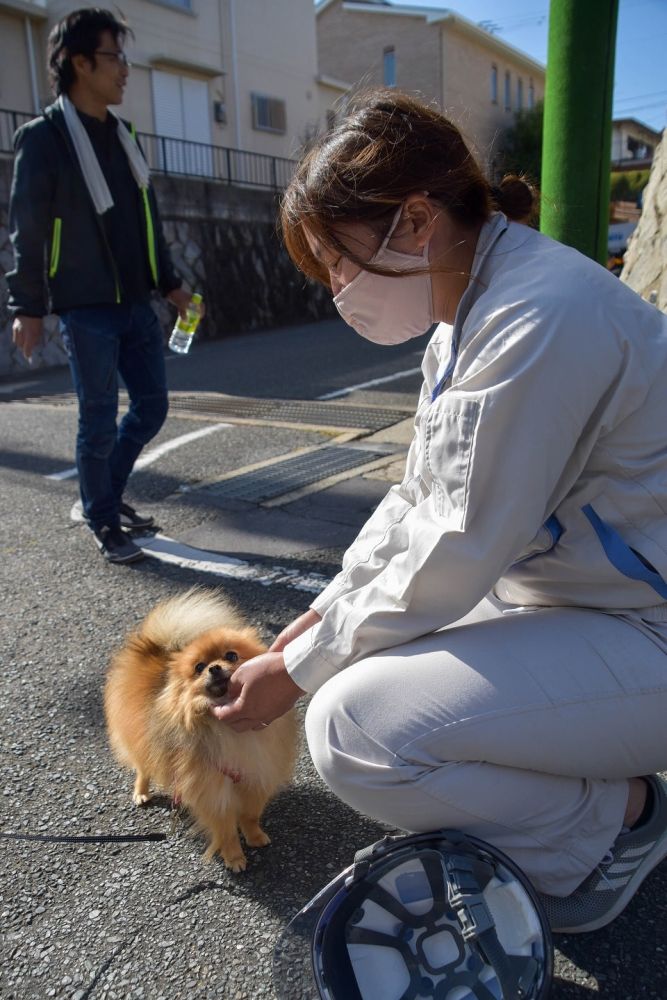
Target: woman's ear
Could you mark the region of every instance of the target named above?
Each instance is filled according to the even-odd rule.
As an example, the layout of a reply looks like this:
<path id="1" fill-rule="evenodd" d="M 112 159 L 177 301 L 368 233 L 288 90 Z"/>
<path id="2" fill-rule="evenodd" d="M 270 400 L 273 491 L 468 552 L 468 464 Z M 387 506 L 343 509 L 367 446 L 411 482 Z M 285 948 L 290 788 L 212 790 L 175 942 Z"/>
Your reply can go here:
<path id="1" fill-rule="evenodd" d="M 432 236 L 433 224 L 438 214 L 438 209 L 429 198 L 426 192 L 420 192 L 409 195 L 404 201 L 403 218 L 408 222 L 409 227 L 404 225 L 404 233 L 412 235 L 416 239 L 419 250 L 423 247 Z"/>

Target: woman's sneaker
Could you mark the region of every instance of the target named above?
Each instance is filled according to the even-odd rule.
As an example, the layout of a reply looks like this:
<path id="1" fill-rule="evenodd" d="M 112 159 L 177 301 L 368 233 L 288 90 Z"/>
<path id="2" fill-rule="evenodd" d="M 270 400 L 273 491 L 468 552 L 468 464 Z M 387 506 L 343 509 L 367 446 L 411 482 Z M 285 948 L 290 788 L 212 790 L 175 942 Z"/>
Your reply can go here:
<path id="1" fill-rule="evenodd" d="M 93 533 L 96 542 L 102 554 L 109 562 L 122 564 L 134 562 L 145 557 L 141 548 L 135 545 L 126 533 L 119 527 L 103 527 Z"/>
<path id="2" fill-rule="evenodd" d="M 619 835 L 608 853 L 589 877 L 569 896 L 561 897 L 539 894 L 543 906 L 553 931 L 563 933 L 580 933 L 600 929 L 615 919 L 624 909 L 647 876 L 667 855 L 667 781 L 659 776 L 645 776 L 653 799 L 652 810 L 648 818 L 641 825 Z"/>

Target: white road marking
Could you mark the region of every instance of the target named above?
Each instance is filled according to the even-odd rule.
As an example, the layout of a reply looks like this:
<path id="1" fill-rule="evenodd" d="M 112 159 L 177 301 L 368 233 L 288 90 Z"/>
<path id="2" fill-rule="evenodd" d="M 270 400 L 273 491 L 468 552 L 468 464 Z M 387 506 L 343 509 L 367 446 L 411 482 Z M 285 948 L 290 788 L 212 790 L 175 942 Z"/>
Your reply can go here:
<path id="1" fill-rule="evenodd" d="M 297 569 L 251 563 L 227 555 L 209 552 L 183 544 L 165 535 L 159 533 L 153 536 L 142 537 L 133 539 L 147 555 L 160 561 L 181 566 L 195 571 L 233 579 L 249 581 L 268 586 L 276 584 L 307 592 L 320 593 L 330 582 L 329 578 L 317 573 L 304 573 Z"/>
<path id="2" fill-rule="evenodd" d="M 193 441 L 225 428 L 229 428 L 233 425 L 225 423 L 218 423 L 174 438 L 154 448 L 149 450 L 138 459 L 134 466 L 133 472 L 151 464 L 167 453 Z M 48 475 L 44 478 L 54 480 L 63 480 L 73 478 L 79 475 L 75 467 L 60 472 Z"/>
<path id="3" fill-rule="evenodd" d="M 386 376 L 371 380 L 355 385 L 318 396 L 317 399 L 323 401 L 346 395 L 356 390 L 362 389 L 386 383 L 421 372 L 421 367 L 405 370 Z"/>

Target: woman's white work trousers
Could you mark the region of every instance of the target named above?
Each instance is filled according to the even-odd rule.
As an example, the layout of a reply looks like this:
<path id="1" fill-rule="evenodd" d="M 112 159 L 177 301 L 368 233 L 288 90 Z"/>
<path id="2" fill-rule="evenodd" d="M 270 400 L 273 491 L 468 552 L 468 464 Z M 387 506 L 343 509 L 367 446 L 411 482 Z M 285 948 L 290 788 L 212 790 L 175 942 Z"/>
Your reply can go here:
<path id="1" fill-rule="evenodd" d="M 510 609 L 489 597 L 458 623 L 431 635 L 373 655 L 340 672 L 315 694 L 307 712 L 306 731 L 313 761 L 322 778 L 341 799 L 360 812 L 409 832 L 453 827 L 485 840 L 509 854 L 542 892 L 563 896 L 572 892 L 599 863 L 621 830 L 628 794 L 628 778 L 667 769 L 667 623 L 646 622 L 638 613 L 615 615 L 579 608 Z"/>

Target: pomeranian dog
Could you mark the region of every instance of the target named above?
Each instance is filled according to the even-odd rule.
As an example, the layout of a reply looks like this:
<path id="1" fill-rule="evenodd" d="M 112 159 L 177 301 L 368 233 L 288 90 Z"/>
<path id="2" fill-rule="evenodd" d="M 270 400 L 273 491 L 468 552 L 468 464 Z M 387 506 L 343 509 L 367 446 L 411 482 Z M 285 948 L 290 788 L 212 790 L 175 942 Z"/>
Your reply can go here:
<path id="1" fill-rule="evenodd" d="M 246 869 L 246 860 L 239 837 L 239 827 L 247 844 L 257 848 L 271 842 L 259 823 L 267 802 L 292 778 L 297 752 L 297 723 L 294 709 L 262 729 L 238 733 L 212 715 L 211 707 L 225 703 L 230 676 L 241 664 L 266 650 L 254 629 L 247 626 L 233 607 L 217 593 L 196 588 L 157 605 L 112 659 L 105 687 L 105 712 L 110 743 L 119 762 L 137 772 L 132 800 L 138 805 L 150 801 L 150 784 L 170 795 L 188 809 L 197 830 L 208 836 L 207 861 L 219 852 L 228 868 L 236 872 Z"/>

